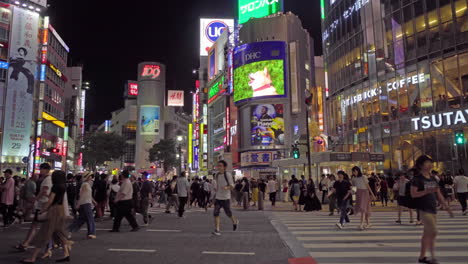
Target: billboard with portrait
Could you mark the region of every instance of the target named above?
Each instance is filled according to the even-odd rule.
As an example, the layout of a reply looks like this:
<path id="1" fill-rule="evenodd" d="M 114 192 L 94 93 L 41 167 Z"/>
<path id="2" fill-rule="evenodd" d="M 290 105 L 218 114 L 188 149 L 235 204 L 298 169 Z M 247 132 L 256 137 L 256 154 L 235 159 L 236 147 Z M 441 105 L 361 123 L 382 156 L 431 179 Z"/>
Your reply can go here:
<path id="1" fill-rule="evenodd" d="M 251 106 L 251 140 L 252 146 L 267 146 L 284 145 L 284 104 L 261 104 L 257 105 Z"/>
<path id="2" fill-rule="evenodd" d="M 278 41 L 269 41 L 267 42 L 259 42 L 247 44 L 237 47 L 234 52 L 234 100 L 236 103 L 244 100 L 274 97 L 284 97 L 286 93 L 286 43 Z"/>
<path id="3" fill-rule="evenodd" d="M 31 139 L 31 127 L 33 108 L 33 98 L 37 68 L 38 40 L 38 34 L 39 14 L 34 12 L 16 7 L 14 7 L 9 51 L 10 61 L 10 66 L 7 77 L 7 89 L 4 124 L 2 155 L 7 156 L 14 156 L 25 157 L 29 156 L 29 151 Z"/>
<path id="4" fill-rule="evenodd" d="M 155 105 L 141 105 L 140 107 L 139 120 L 139 127 L 140 135 L 158 135 L 159 133 L 160 119 L 160 107 Z"/>

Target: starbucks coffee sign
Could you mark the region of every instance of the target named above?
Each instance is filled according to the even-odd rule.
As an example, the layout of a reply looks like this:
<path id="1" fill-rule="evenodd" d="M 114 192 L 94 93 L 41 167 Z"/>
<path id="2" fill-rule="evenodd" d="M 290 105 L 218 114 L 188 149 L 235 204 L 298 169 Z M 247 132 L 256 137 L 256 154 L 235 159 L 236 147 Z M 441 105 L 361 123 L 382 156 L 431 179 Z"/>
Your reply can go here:
<path id="1" fill-rule="evenodd" d="M 415 131 L 422 131 L 432 129 L 434 128 L 447 127 L 463 124 L 467 124 L 468 116 L 468 108 L 463 110 L 453 111 L 441 113 L 419 117 L 412 118 L 412 129 Z"/>

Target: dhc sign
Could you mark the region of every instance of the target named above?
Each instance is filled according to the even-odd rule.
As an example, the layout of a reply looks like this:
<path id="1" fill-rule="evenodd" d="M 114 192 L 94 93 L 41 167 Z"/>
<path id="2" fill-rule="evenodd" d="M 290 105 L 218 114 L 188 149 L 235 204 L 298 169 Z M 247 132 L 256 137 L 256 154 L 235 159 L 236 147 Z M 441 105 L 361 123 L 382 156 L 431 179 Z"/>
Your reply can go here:
<path id="1" fill-rule="evenodd" d="M 412 127 L 414 131 L 424 130 L 428 130 L 433 128 L 437 128 L 453 126 L 461 124 L 467 124 L 468 116 L 468 109 L 463 109 L 465 110 L 461 110 L 448 112 L 412 118 Z"/>

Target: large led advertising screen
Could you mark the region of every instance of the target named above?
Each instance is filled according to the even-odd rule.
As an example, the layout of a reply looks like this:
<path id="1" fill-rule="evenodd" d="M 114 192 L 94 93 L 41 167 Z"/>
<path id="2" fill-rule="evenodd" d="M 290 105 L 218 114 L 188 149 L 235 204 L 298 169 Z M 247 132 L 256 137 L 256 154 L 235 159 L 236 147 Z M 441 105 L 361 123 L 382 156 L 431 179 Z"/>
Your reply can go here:
<path id="1" fill-rule="evenodd" d="M 252 146 L 267 146 L 284 145 L 284 104 L 263 104 L 251 106 L 251 111 L 252 115 L 251 120 L 251 140 Z"/>
<path id="2" fill-rule="evenodd" d="M 237 47 L 234 52 L 234 101 L 237 102 L 249 99 L 256 99 L 270 97 L 285 97 L 286 85 L 285 71 L 286 67 L 286 43 L 278 41 L 269 41 L 267 42 L 259 42 L 247 44 Z"/>
<path id="3" fill-rule="evenodd" d="M 238 4 L 238 8 L 239 24 L 243 24 L 252 18 L 259 18 L 274 14 L 283 11 L 283 0 L 239 0 Z"/>

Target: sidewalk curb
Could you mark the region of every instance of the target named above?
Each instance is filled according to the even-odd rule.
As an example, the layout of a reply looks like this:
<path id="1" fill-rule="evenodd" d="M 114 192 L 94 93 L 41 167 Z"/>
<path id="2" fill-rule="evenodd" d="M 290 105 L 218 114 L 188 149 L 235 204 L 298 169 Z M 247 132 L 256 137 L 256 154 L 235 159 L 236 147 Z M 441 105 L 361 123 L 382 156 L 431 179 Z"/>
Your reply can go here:
<path id="1" fill-rule="evenodd" d="M 269 212 L 268 211 L 268 216 L 270 220 L 271 225 L 275 228 L 283 242 L 284 242 L 289 249 L 292 255 L 296 258 L 310 258 L 310 256 L 307 250 L 303 247 L 301 242 L 298 241 L 294 235 L 290 232 L 289 231 L 286 226 L 279 221 L 274 219 L 273 215 Z M 293 262 L 293 263 L 297 264 L 301 264 L 304 262 Z M 307 264 L 311 264 L 315 262 L 310 262 Z"/>

